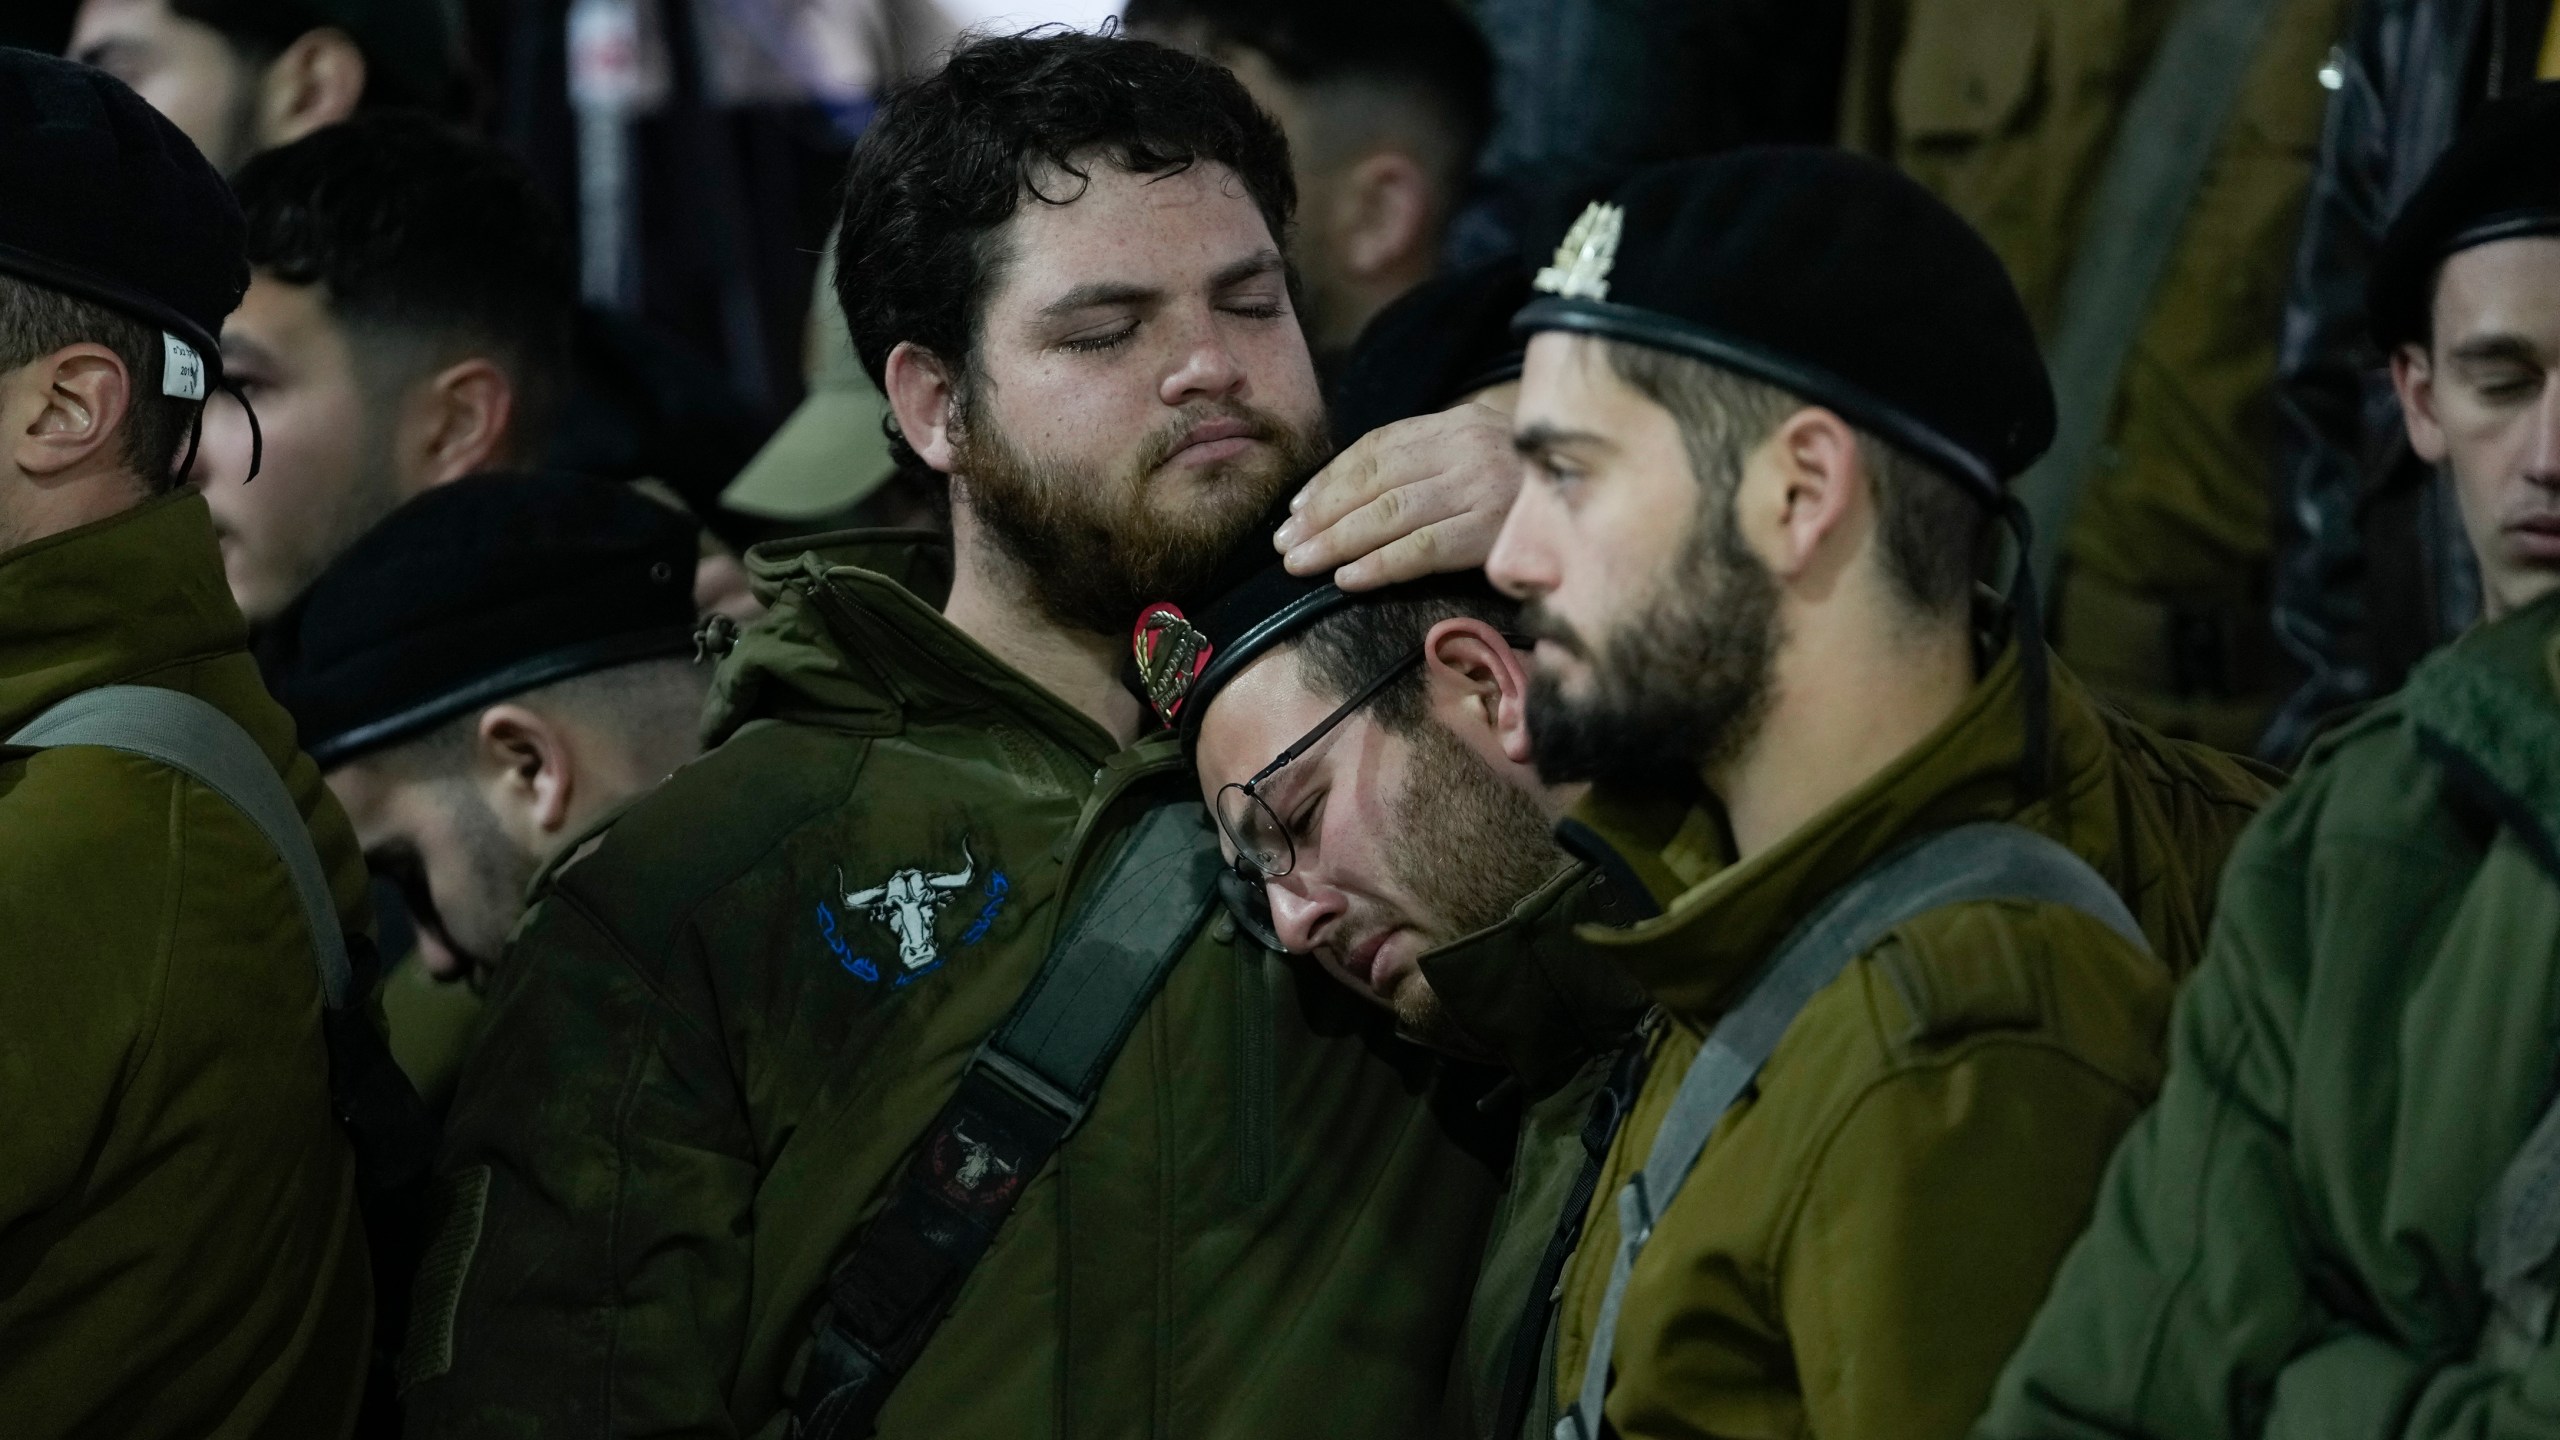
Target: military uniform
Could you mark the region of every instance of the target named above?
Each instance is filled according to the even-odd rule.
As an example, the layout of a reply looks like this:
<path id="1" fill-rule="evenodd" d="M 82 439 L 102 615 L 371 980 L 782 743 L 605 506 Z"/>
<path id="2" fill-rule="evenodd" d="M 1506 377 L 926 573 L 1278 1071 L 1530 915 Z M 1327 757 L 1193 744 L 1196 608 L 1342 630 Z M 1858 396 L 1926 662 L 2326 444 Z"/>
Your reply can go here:
<path id="1" fill-rule="evenodd" d="M 2053 610 L 2057 649 L 2090 683 L 2159 729 L 2247 752 L 2279 697 L 2280 666 L 2268 620 L 2275 362 L 2284 298 L 2327 98 L 2316 72 L 2346 25 L 2346 0 L 2273 0 L 2265 30 L 2120 377 L 2096 464 L 2082 477 Z M 1859 0 L 1853 10 L 1842 141 L 1905 168 L 1981 231 L 2013 274 L 2037 326 L 2050 340 L 2062 319 L 2063 292 L 2126 107 L 2143 83 L 2175 6 L 2167 0 Z"/>
<path id="2" fill-rule="evenodd" d="M 722 673 L 709 724 L 717 749 L 680 772 L 547 879 L 499 977 L 449 1121 L 442 1272 L 433 1262 L 405 1370 L 411 1435 L 784 1434 L 824 1281 L 1124 833 L 1153 801 L 1197 793 L 1176 743 L 1166 736 L 1125 747 L 956 631 L 931 608 L 920 541 L 891 537 L 752 559 L 771 616 L 742 638 Z M 1034 1177 L 879 1420 L 882 1436 L 1415 1436 L 1432 1424 L 1493 1195 L 1491 1167 L 1453 1144 L 1437 1116 L 1440 1062 L 1386 1034 L 1386 1018 L 1331 983 L 1245 941 L 1223 920 L 1196 933 L 1125 1045 L 1084 1125 Z"/>
<path id="3" fill-rule="evenodd" d="M 1569 1216 L 1578 1216 L 1597 1157 L 1588 1147 L 1590 1118 L 1631 1057 L 1649 1000 L 1625 973 L 1576 937 L 1575 928 L 1608 908 L 1607 882 L 1588 865 L 1576 864 L 1526 898 L 1501 925 L 1426 954 L 1419 964 L 1447 1013 L 1465 1033 L 1496 1054 L 1516 1085 L 1520 1119 L 1509 1174 L 1470 1301 L 1443 1434 L 1471 1439 L 1526 1440 L 1552 1432 L 1553 1344 L 1538 1344 L 1519 1432 L 1500 1434 L 1501 1415 L 1526 1323 L 1551 1340 L 1548 1251 Z"/>
<path id="4" fill-rule="evenodd" d="M 262 832 L 217 792 L 165 765 L 101 747 L 0 752 L 0 1094 L 9 1096 L 0 1145 L 0 1427 L 13 1437 L 313 1437 L 345 1435 L 356 1414 L 372 1329 L 372 1288 L 349 1148 L 332 1107 L 317 969 L 287 868 Z M 209 702 L 245 729 L 285 780 L 322 858 L 346 930 L 366 929 L 365 873 L 352 834 L 281 710 L 262 690 L 201 497 L 185 492 L 0 554 L 0 737 L 76 692 L 107 685 L 155 685 Z"/>
<path id="5" fill-rule="evenodd" d="M 1766 852 L 1727 867 L 1713 813 L 1595 791 L 1577 820 L 1664 905 L 1660 918 L 1623 930 L 1585 930 L 1586 941 L 1645 985 L 1667 1014 L 1652 1042 L 1646 1080 L 1616 1141 L 1564 1286 L 1559 1332 L 1560 1394 L 1576 1390 L 1619 1235 L 1613 1198 L 1644 1155 L 1702 1039 L 1764 959 L 1819 901 L 1881 856 L 1918 835 L 1984 819 L 2017 823 L 2058 840 L 2093 866 L 2133 909 L 2155 954 L 2146 957 L 2087 916 L 2060 906 L 2003 901 L 1944 906 L 1905 924 L 1822 989 L 1794 1021 L 1747 1095 L 1726 1113 L 1632 1273 L 1619 1328 L 1606 1416 L 1619 1436 L 1958 1435 L 1977 1413 L 2065 1248 L 2086 1220 L 2101 1166 L 2160 1082 L 2160 1041 L 2173 986 L 2202 952 L 2219 862 L 2270 788 L 2254 768 L 2200 746 L 2164 740 L 2109 713 L 2063 670 L 2053 676 L 2053 789 L 2031 804 L 2017 800 L 2021 665 L 2012 646 L 1955 716 L 1892 765 Z"/>

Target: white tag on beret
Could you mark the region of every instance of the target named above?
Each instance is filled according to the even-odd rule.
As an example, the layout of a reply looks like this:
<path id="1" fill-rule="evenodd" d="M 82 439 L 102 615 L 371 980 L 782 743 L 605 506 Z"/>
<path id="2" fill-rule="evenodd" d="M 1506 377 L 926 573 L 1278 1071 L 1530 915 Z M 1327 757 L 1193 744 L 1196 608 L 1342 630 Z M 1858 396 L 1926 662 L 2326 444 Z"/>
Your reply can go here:
<path id="1" fill-rule="evenodd" d="M 194 347 L 172 334 L 164 332 L 163 395 L 196 402 L 206 397 L 205 369 L 202 358 Z"/>

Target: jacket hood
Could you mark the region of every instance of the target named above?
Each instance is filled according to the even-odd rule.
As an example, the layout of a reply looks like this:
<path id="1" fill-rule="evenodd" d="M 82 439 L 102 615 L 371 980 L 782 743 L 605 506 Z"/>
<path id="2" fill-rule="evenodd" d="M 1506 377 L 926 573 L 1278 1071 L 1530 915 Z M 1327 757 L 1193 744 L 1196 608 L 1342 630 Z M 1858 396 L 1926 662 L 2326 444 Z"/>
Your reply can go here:
<path id="1" fill-rule="evenodd" d="M 244 649 L 248 633 L 227 586 L 208 508 L 200 494 L 185 489 L 78 528 L 0 553 L 0 734 L 5 734 L 73 693 Z"/>
<path id="2" fill-rule="evenodd" d="M 746 558 L 754 591 L 769 613 L 740 634 L 714 682 L 704 721 L 705 746 L 719 744 L 752 720 L 785 719 L 858 734 L 891 735 L 913 720 L 979 718 L 993 701 L 1040 733 L 1063 741 L 1098 765 L 1121 749 L 1106 732 L 949 624 L 939 613 L 951 576 L 948 543 L 929 530 L 843 531 L 754 547 Z"/>

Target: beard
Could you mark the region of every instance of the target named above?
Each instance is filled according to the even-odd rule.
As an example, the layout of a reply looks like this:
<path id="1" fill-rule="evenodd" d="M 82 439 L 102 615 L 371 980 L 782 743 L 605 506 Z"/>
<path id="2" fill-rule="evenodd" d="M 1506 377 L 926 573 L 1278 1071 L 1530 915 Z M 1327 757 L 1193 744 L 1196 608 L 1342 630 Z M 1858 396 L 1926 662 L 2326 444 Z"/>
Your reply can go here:
<path id="1" fill-rule="evenodd" d="M 1542 779 L 1552 784 L 1583 780 L 1637 787 L 1696 774 L 1732 759 L 1758 734 L 1774 688 L 1775 659 L 1783 637 L 1776 580 L 1729 523 L 1711 524 L 1702 510 L 1680 552 L 1633 615 L 1594 649 L 1567 624 L 1533 600 L 1521 616 L 1524 631 L 1583 659 L 1591 672 L 1588 694 L 1568 695 L 1561 680 L 1543 666 L 1533 676 L 1528 702 L 1532 760 Z"/>
<path id="2" fill-rule="evenodd" d="M 1274 414 L 1235 402 L 1207 402 L 1187 407 L 1147 437 L 1125 469 L 1101 474 L 1020 450 L 995 424 L 975 396 L 963 404 L 954 457 L 975 516 L 1019 568 L 1035 602 L 1052 621 L 1078 630 L 1117 635 L 1127 630 L 1145 605 L 1172 597 L 1190 599 L 1215 576 L 1223 560 L 1289 487 L 1314 472 L 1330 455 L 1330 438 L 1321 424 L 1295 429 Z M 1196 426 L 1211 418 L 1231 418 L 1249 425 L 1261 448 L 1183 476 L 1157 476 Z"/>
<path id="3" fill-rule="evenodd" d="M 1390 849 L 1389 872 L 1436 932 L 1434 944 L 1446 943 L 1497 925 L 1569 861 L 1553 839 L 1549 822 L 1527 795 L 1506 783 L 1435 720 L 1425 718 L 1411 735 L 1412 754 L 1404 786 L 1391 805 L 1397 841 Z M 1393 1008 L 1405 1032 L 1437 1050 L 1474 1058 L 1485 1052 L 1448 1014 L 1430 985 L 1418 975 L 1393 996 Z"/>

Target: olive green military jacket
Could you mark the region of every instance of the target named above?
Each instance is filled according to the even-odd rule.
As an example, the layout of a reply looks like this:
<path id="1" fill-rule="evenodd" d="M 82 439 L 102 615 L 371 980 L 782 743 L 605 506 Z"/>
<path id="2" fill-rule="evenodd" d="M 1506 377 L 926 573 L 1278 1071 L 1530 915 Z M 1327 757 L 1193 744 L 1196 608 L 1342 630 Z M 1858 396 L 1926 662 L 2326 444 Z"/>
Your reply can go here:
<path id="1" fill-rule="evenodd" d="M 2560 1436 L 2560 1344 L 2545 1316 L 2501 1319 L 2477 1256 L 2486 1203 L 2552 1099 L 2560 1036 L 2560 596 L 2478 630 L 2421 666 L 2400 693 L 2328 736 L 2231 857 L 2208 956 L 2177 1003 L 2165 1088 L 2111 1161 L 2092 1226 L 2073 1248 L 1975 1434 L 1982 1437 L 2177 1437 L 2181 1440 L 2360 1440 Z"/>
<path id="2" fill-rule="evenodd" d="M 1525 898 L 1501 924 L 1422 956 L 1420 966 L 1449 1017 L 1503 1066 L 1515 1089 L 1520 1118 L 1510 1168 L 1470 1303 L 1442 1433 L 1454 1440 L 1541 1440 L 1553 1430 L 1551 1342 L 1543 1347 L 1519 1434 L 1495 1435 L 1520 1329 L 1538 1301 L 1534 1323 L 1552 1340 L 1550 1308 L 1534 1285 L 1579 1180 L 1595 1158 L 1585 1147 L 1585 1124 L 1635 1040 L 1649 1001 L 1631 978 L 1575 935 L 1575 926 L 1606 907 L 1608 883 L 1588 865 L 1575 863 Z"/>
<path id="3" fill-rule="evenodd" d="M 2064 580 L 2053 600 L 2055 645 L 2092 685 L 2163 730 L 2246 751 L 2281 694 L 2282 677 L 2266 615 L 2272 545 L 2276 346 L 2328 94 L 2319 77 L 2323 58 L 2346 31 L 2348 0 L 2270 0 L 2270 17 L 2130 353 L 2066 542 Z M 1843 92 L 1842 143 L 1896 163 L 1978 228 L 2007 265 L 2041 333 L 2050 338 L 2125 109 L 2144 82 L 2177 0 L 1854 0 Z"/>
<path id="4" fill-rule="evenodd" d="M 1816 994 L 1714 1133 L 1631 1274 L 1617 1332 L 1606 1416 L 1621 1437 L 1959 1436 L 1974 1418 L 2088 1209 L 2108 1153 L 2158 1087 L 2172 986 L 2201 955 L 2219 864 L 2269 788 L 2246 762 L 2153 735 L 2103 709 L 2057 664 L 2052 699 L 2053 779 L 2046 798 L 2019 803 L 2020 665 L 2013 645 L 1951 719 L 1876 776 L 1763 853 L 1735 863 L 1711 805 L 1661 815 L 1596 793 L 1580 820 L 1666 907 L 1659 919 L 1583 936 L 1637 979 L 1664 1010 L 1644 1084 L 1610 1155 L 1581 1246 L 1566 1275 L 1559 1329 L 1559 1393 L 1574 1394 L 1619 1241 L 1614 1197 L 1644 1160 L 1667 1106 L 1708 1031 L 1781 942 L 1824 899 L 1884 854 L 1926 833 L 1976 821 L 2012 821 L 2066 844 L 2118 889 L 2154 950 L 2148 956 L 2084 913 L 2047 903 L 1989 902 L 1943 906 L 1903 924 Z"/>
<path id="5" fill-rule="evenodd" d="M 985 1039 L 1040 966 L 1060 922 L 1149 803 L 1198 791 L 1170 736 L 1127 748 L 949 626 L 926 602 L 874 568 L 897 558 L 877 542 L 753 559 L 769 617 L 742 637 L 716 685 L 705 756 L 681 770 L 550 877 L 499 970 L 450 1115 L 442 1181 L 450 1193 L 404 1370 L 412 1436 L 776 1436 L 784 1433 L 824 1282 Z M 1249 944 L 1225 921 L 1205 922 L 1111 1068 L 1093 1111 L 1021 1199 L 879 1420 L 882 1437 L 1413 1437 L 1434 1422 L 1494 1193 L 1492 1167 L 1452 1144 L 1437 1117 L 1439 1061 L 1392 1038 L 1387 1017 L 1329 981 Z M 942 899 L 916 916 L 862 897 L 903 875 Z"/>
<path id="6" fill-rule="evenodd" d="M 287 870 L 261 832 L 216 792 L 166 766 L 91 746 L 0 752 L 0 1431 L 16 1440 L 87 1436 L 302 1440 L 346 1435 L 355 1416 L 371 1341 L 372 1288 L 349 1148 L 331 1104 L 315 956 Z M 0 554 L 0 738 L 76 692 L 113 683 L 160 686 L 208 701 L 240 724 L 277 768 L 305 818 L 350 933 L 367 928 L 364 868 L 350 827 L 258 679 L 202 499 L 190 491 Z"/>

